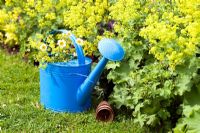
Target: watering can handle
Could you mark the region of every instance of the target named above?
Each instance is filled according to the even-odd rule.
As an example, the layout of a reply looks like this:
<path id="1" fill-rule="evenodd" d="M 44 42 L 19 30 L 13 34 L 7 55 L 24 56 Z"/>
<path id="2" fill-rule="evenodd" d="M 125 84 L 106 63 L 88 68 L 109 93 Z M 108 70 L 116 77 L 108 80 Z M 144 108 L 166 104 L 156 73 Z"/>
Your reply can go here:
<path id="1" fill-rule="evenodd" d="M 82 47 L 78 44 L 76 42 L 76 37 L 72 34 L 71 33 L 70 37 L 69 37 L 73 44 L 76 50 L 78 61 L 79 64 L 85 64 L 85 58 Z M 62 29 L 58 30 L 54 30 L 49 33 L 51 34 L 55 34 L 61 32 L 61 33 L 65 33 L 65 34 L 69 32 L 70 32 L 70 31 Z"/>

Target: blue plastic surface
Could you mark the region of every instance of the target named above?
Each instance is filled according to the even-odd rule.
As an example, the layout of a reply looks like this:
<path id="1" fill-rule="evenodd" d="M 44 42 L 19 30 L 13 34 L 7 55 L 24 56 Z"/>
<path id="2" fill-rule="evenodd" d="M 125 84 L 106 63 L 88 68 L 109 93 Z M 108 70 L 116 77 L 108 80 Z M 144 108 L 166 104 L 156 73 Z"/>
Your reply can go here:
<path id="1" fill-rule="evenodd" d="M 79 65 L 78 60 L 74 60 L 64 63 L 65 62 L 60 63 L 56 63 L 48 64 L 46 69 L 40 69 L 40 99 L 45 108 L 50 109 L 56 112 L 81 112 L 86 110 L 90 107 L 91 103 L 91 92 L 87 92 L 89 96 L 86 101 L 84 105 L 80 105 L 77 101 L 76 96 L 78 89 L 80 86 L 85 80 L 89 74 L 91 70 L 91 66 L 92 60 L 89 58 L 85 58 L 85 64 L 83 65 Z"/>
<path id="2" fill-rule="evenodd" d="M 118 42 L 113 39 L 103 39 L 99 42 L 98 47 L 98 48 L 100 52 L 103 56 L 109 60 L 114 61 L 119 61 L 123 59 L 125 53 L 123 49 Z"/>
<path id="3" fill-rule="evenodd" d="M 123 59 L 124 55 L 124 51 L 122 47 L 121 47 L 119 43 L 112 39 L 104 39 L 100 41 L 98 45 L 99 50 L 103 56 L 102 58 L 93 70 L 89 75 L 87 79 L 85 80 L 78 90 L 77 96 L 77 100 L 80 105 L 84 105 L 86 102 L 89 95 L 87 92 L 91 92 L 91 91 L 94 87 L 105 67 L 109 59 L 110 60 L 114 61 L 118 61 L 122 59 Z"/>
<path id="4" fill-rule="evenodd" d="M 76 98 L 77 96 L 77 100 L 80 105 L 84 105 L 86 102 L 90 94 L 86 92 L 91 92 L 99 78 L 105 67 L 108 61 L 109 60 L 103 57 L 92 71 L 89 75 L 88 77 L 83 83 L 78 90 L 77 94 Z"/>

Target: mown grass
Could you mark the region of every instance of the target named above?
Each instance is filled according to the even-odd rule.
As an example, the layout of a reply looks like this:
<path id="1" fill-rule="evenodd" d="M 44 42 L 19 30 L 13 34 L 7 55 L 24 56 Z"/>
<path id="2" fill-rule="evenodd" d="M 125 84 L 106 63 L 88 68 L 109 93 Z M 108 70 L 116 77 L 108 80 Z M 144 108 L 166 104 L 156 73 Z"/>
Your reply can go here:
<path id="1" fill-rule="evenodd" d="M 0 50 L 0 132 L 73 132 L 77 132 L 84 133 L 82 132 L 91 133 L 104 133 L 108 132 L 117 133 L 139 133 L 143 132 L 142 129 L 135 125 L 134 126 L 133 120 L 119 117 L 112 123 L 103 123 L 95 121 L 95 116 L 94 112 L 95 108 L 93 106 L 90 110 L 83 113 L 78 113 L 74 114 L 70 113 L 55 113 L 45 109 L 40 105 L 39 100 L 39 75 L 38 68 L 24 62 L 22 60 L 19 55 L 13 55 L 11 56 L 6 54 Z"/>

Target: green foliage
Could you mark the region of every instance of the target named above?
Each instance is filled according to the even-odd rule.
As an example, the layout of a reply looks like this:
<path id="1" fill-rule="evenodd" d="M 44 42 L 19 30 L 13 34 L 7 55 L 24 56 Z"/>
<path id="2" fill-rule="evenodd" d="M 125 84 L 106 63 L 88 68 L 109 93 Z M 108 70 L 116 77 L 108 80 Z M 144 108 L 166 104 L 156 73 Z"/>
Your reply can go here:
<path id="1" fill-rule="evenodd" d="M 0 0 L 0 8 L 4 5 L 5 1 L 4 0 Z"/>
<path id="2" fill-rule="evenodd" d="M 199 110 L 194 112 L 193 113 L 191 116 L 184 118 L 180 120 L 178 125 L 177 126 L 174 130 L 174 133 L 187 133 L 185 132 L 190 133 L 199 133 L 200 130 L 199 125 L 200 118 L 200 114 Z"/>
<path id="3" fill-rule="evenodd" d="M 184 97 L 184 103 L 182 105 L 183 111 L 182 116 L 179 120 L 175 128 L 174 127 L 174 132 L 177 133 L 183 133 L 187 132 L 192 133 L 192 132 L 197 133 L 200 131 L 199 125 L 200 115 L 200 103 L 199 98 L 198 98 L 200 94 L 199 87 L 194 87 L 192 91 L 190 93 L 186 93 L 186 95 Z"/>
<path id="4" fill-rule="evenodd" d="M 199 30 L 189 30 L 200 24 L 199 18 L 195 14 L 199 14 L 198 7 L 198 0 L 194 0 L 189 3 L 185 1 L 174 1 L 169 3 L 157 0 L 153 2 L 137 1 L 126 1 L 120 0 L 111 6 L 111 15 L 116 22 L 114 29 L 118 34 L 118 36 L 123 43 L 126 53 L 125 60 L 121 63 L 119 67 L 114 65 L 109 64 L 109 68 L 113 67 L 108 76 L 108 79 L 112 80 L 115 84 L 114 92 L 111 98 L 112 102 L 119 108 L 126 107 L 131 110 L 136 123 L 138 123 L 144 127 L 155 127 L 156 132 L 165 132 L 172 129 L 178 117 L 181 115 L 179 106 L 182 102 L 183 97 L 186 92 L 190 92 L 195 86 L 198 86 L 199 78 L 197 78 L 199 65 L 199 58 L 195 55 L 199 54 L 198 50 L 200 33 Z M 160 126 L 160 130 L 157 130 L 156 126 Z M 129 14 L 132 10 L 134 13 Z M 122 10 L 115 10 L 119 8 Z M 191 10 L 187 9 L 190 7 Z"/>

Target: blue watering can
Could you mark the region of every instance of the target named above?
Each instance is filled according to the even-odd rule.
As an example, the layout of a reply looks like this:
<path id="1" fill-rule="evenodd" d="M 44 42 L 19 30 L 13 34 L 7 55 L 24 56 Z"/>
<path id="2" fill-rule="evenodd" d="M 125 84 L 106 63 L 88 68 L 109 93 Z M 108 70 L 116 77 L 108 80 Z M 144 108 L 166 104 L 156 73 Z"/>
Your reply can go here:
<path id="1" fill-rule="evenodd" d="M 104 39 L 99 42 L 98 48 L 103 57 L 92 71 L 91 70 L 92 59 L 85 57 L 81 46 L 76 43 L 76 37 L 73 35 L 71 35 L 70 38 L 76 50 L 77 58 L 67 62 L 49 63 L 45 69 L 40 69 L 40 100 L 42 105 L 46 108 L 52 110 L 56 112 L 81 112 L 87 110 L 91 105 L 91 93 L 103 70 L 109 60 L 114 61 L 119 61 L 123 59 L 124 55 L 124 51 L 122 47 L 121 47 L 119 43 L 112 39 Z M 67 33 L 67 30 L 56 30 L 51 34 L 58 33 Z"/>

